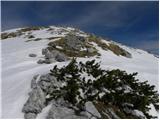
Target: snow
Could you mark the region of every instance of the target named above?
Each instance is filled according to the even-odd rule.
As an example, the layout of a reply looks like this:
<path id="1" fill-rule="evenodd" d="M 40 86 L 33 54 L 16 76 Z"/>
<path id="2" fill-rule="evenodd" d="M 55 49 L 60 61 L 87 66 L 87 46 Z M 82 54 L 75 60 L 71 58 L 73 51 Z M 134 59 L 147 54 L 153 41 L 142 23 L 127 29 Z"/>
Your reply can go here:
<path id="1" fill-rule="evenodd" d="M 2 46 L 2 57 L 0 57 L 2 62 L 2 82 L 1 80 L 2 88 L 2 94 L 1 92 L 2 100 L 2 118 L 23 118 L 22 108 L 24 104 L 28 98 L 28 94 L 31 90 L 30 85 L 32 79 L 34 75 L 39 74 L 43 74 L 48 73 L 49 70 L 53 68 L 54 65 L 58 65 L 60 67 L 67 64 L 69 61 L 60 63 L 56 62 L 52 64 L 37 64 L 37 61 L 43 57 L 41 53 L 42 48 L 46 47 L 49 41 L 45 38 L 54 37 L 63 37 L 66 33 L 59 35 L 55 32 L 52 33 L 46 29 L 41 29 L 43 30 L 29 31 L 37 38 L 43 38 L 42 40 L 38 41 L 24 42 L 28 40 L 28 38 L 24 38 L 24 35 L 18 37 L 10 38 L 6 39 L 1 42 Z M 132 54 L 132 58 L 128 58 L 121 56 L 117 56 L 111 51 L 107 51 L 103 50 L 94 43 L 92 43 L 98 50 L 101 55 L 99 59 L 95 57 L 89 58 L 78 58 L 78 61 L 86 62 L 88 60 L 96 59 L 97 62 L 101 61 L 101 67 L 104 69 L 119 69 L 127 71 L 129 73 L 138 72 L 138 76 L 136 77 L 142 81 L 148 80 L 149 84 L 156 86 L 155 90 L 158 90 L 158 59 L 153 55 L 146 52 L 142 50 L 130 48 L 126 46 L 119 44 L 122 48 L 126 50 Z M 49 108 L 47 106 L 43 111 L 37 118 L 43 118 Z M 152 104 L 151 107 L 150 114 L 159 115 Z M 32 52 L 38 56 L 34 58 L 27 56 Z M 55 29 L 54 31 L 61 29 L 63 29 L 53 26 L 50 27 Z M 84 77 L 88 77 L 88 79 L 92 79 L 92 76 L 88 76 L 84 74 Z M 17 30 L 15 28 L 14 30 L 4 31 L 7 32 L 12 32 Z M 74 30 L 71 28 L 66 28 L 66 30 Z M 82 36 L 86 36 L 85 34 L 81 34 Z M 107 45 L 110 41 L 106 41 Z M 111 91 L 105 90 L 109 92 Z M 65 109 L 62 111 L 65 111 L 66 107 Z"/>
<path id="2" fill-rule="evenodd" d="M 56 46 L 56 48 L 60 49 L 64 49 L 60 46 Z"/>
<path id="3" fill-rule="evenodd" d="M 111 93 L 110 92 L 108 89 L 104 88 L 103 91 L 107 93 Z"/>
<path id="4" fill-rule="evenodd" d="M 7 32 L 8 33 L 17 32 L 15 31 L 19 30 L 23 28 L 14 28 L 16 29 L 12 29 L 1 32 L 3 33 Z"/>
<path id="5" fill-rule="evenodd" d="M 100 99 L 101 98 L 106 94 L 103 92 L 101 92 L 99 95 Z"/>
<path id="6" fill-rule="evenodd" d="M 81 78 L 86 78 L 85 81 L 86 83 L 89 79 L 90 80 L 94 81 L 95 79 L 92 75 L 88 75 L 88 73 L 84 72 L 82 73 L 81 74 Z"/>
<path id="7" fill-rule="evenodd" d="M 155 116 L 159 117 L 159 115 L 154 106 L 153 105 L 152 103 L 151 105 L 150 103 L 149 108 L 152 108 L 149 110 L 149 114 L 153 115 L 151 116 Z"/>
<path id="8" fill-rule="evenodd" d="M 145 118 L 145 115 L 143 114 L 144 113 L 138 110 L 133 110 L 132 112 L 132 116 L 133 115 L 137 116 L 141 118 Z"/>
<path id="9" fill-rule="evenodd" d="M 123 104 L 122 105 L 122 106 L 133 107 L 134 107 L 134 105 L 130 103 L 125 103 Z"/>
<path id="10" fill-rule="evenodd" d="M 80 96 L 83 98 L 84 98 L 84 94 L 82 89 L 77 90 L 80 92 Z"/>
<path id="11" fill-rule="evenodd" d="M 130 93 L 132 90 L 132 88 L 127 85 L 125 85 L 123 86 L 124 92 L 125 93 Z"/>

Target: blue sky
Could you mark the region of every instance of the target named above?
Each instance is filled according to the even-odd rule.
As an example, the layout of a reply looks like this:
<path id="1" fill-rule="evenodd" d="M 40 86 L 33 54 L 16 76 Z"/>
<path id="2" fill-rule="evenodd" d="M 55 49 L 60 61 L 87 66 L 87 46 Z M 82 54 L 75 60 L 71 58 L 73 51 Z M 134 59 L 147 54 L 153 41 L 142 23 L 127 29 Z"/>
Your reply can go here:
<path id="1" fill-rule="evenodd" d="M 63 25 L 76 27 L 82 29 L 83 31 L 93 33 L 100 36 L 112 39 L 112 40 L 134 47 L 140 48 L 158 54 L 158 50 L 159 48 L 158 43 L 159 35 L 158 2 L 156 1 L 146 1 L 142 2 L 138 1 L 131 2 L 108 2 L 110 1 L 92 2 L 83 1 L 79 2 L 62 2 L 51 1 L 45 2 L 41 1 L 37 2 L 32 1 L 24 2 L 1 2 L 1 14 L 2 30 L 6 30 L 8 29 L 29 26 L 38 26 L 59 25 Z"/>

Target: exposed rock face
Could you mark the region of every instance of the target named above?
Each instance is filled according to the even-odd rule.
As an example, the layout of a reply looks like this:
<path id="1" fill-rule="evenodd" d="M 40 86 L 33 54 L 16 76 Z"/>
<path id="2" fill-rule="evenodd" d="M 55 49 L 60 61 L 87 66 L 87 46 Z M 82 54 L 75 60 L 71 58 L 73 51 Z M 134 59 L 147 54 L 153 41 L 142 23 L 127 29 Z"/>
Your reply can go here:
<path id="1" fill-rule="evenodd" d="M 29 97 L 27 101 L 24 105 L 22 111 L 24 114 L 24 118 L 29 119 L 35 119 L 40 112 L 42 112 L 42 109 L 48 105 L 51 104 L 53 105 L 51 107 L 46 118 L 51 119 L 62 119 L 66 118 L 71 119 L 78 119 L 76 118 L 82 119 L 95 118 L 100 117 L 100 115 L 96 109 L 94 110 L 96 112 L 92 112 L 93 110 L 90 109 L 95 108 L 92 102 L 87 102 L 86 107 L 88 108 L 86 109 L 77 115 L 75 112 L 75 108 L 70 104 L 63 99 L 64 98 L 59 98 L 51 101 L 48 103 L 47 95 L 48 93 L 52 93 L 55 90 L 54 87 L 55 86 L 59 87 L 63 85 L 54 77 L 49 74 L 44 74 L 46 75 L 35 75 L 32 80 L 31 83 L 31 87 L 32 91 L 29 93 Z"/>
<path id="2" fill-rule="evenodd" d="M 52 104 L 52 106 L 48 114 L 47 119 L 88 119 L 89 117 L 85 114 L 87 113 L 83 113 L 80 115 L 76 115 L 73 109 L 61 106 L 62 105 L 56 105 Z"/>
<path id="3" fill-rule="evenodd" d="M 67 107 L 67 103 L 63 100 L 62 99 L 57 101 L 52 101 L 52 106 L 50 110 L 49 111 L 48 116 L 47 114 L 47 119 L 65 119 L 63 118 L 67 119 L 66 118 L 70 119 L 73 118 L 77 118 L 75 114 L 73 109 Z"/>
<path id="4" fill-rule="evenodd" d="M 45 106 L 46 99 L 45 98 L 45 94 L 41 88 L 41 87 L 37 85 L 37 81 L 39 78 L 39 76 L 37 75 L 33 77 L 31 84 L 32 91 L 29 93 L 29 98 L 26 103 L 25 103 L 23 108 L 22 111 L 23 113 L 24 111 L 24 118 L 29 118 L 31 119 L 36 118 L 37 114 L 40 113 Z"/>
<path id="5" fill-rule="evenodd" d="M 27 119 L 35 119 L 37 115 L 34 113 L 26 113 L 25 115 L 24 113 L 24 118 Z"/>
<path id="6" fill-rule="evenodd" d="M 101 116 L 95 107 L 92 102 L 89 101 L 85 103 L 87 114 L 89 118 L 93 118 L 91 117 L 96 118 L 100 118 Z"/>
<path id="7" fill-rule="evenodd" d="M 45 63 L 45 60 L 40 59 L 36 62 L 39 64 L 41 64 Z"/>
<path id="8" fill-rule="evenodd" d="M 83 45 L 83 44 L 86 40 L 84 37 L 78 36 L 72 34 L 68 34 L 64 39 L 65 44 L 71 49 L 76 50 L 80 50 Z"/>
<path id="9" fill-rule="evenodd" d="M 62 54 L 58 54 L 57 57 L 58 58 L 57 61 L 62 62 L 60 61 L 64 61 L 65 57 L 63 56 L 67 55 L 65 56 L 72 57 L 84 57 L 88 56 L 89 57 L 99 55 L 98 51 L 93 45 L 88 42 L 87 37 L 78 35 L 74 33 L 70 33 L 68 34 L 64 37 L 60 39 L 53 41 L 49 42 L 48 44 L 49 48 L 48 46 L 50 52 L 53 52 L 58 51 Z M 47 54 L 48 52 L 45 50 L 43 50 L 43 53 Z M 65 55 L 63 55 L 64 53 Z"/>
<path id="10" fill-rule="evenodd" d="M 59 62 L 62 62 L 67 60 L 67 59 L 64 54 L 58 54 L 55 56 L 55 60 Z"/>
<path id="11" fill-rule="evenodd" d="M 29 94 L 29 98 L 25 104 L 22 111 L 25 113 L 25 116 L 23 117 L 28 118 L 35 118 L 38 113 L 40 113 L 43 108 L 44 108 L 45 104 L 45 94 L 39 86 L 36 86 Z"/>
<path id="12" fill-rule="evenodd" d="M 68 59 L 64 54 L 59 52 L 60 51 L 54 50 L 50 51 L 50 50 L 47 49 L 49 48 L 44 48 L 46 49 L 42 49 L 42 55 L 46 56 L 45 57 L 44 61 L 43 59 L 38 60 L 37 63 L 39 64 L 43 64 L 44 63 L 49 64 L 57 61 L 60 62 L 66 61 Z"/>
<path id="13" fill-rule="evenodd" d="M 22 111 L 23 113 L 24 111 L 24 118 L 32 119 L 30 118 L 36 118 L 37 114 L 41 112 L 42 110 L 46 105 L 45 106 L 46 102 L 46 96 L 49 91 L 52 91 L 53 87 L 50 88 L 52 89 L 49 89 L 50 85 L 51 87 L 52 85 L 57 83 L 56 79 L 54 78 L 56 77 L 51 76 L 48 74 L 44 75 L 35 75 L 32 80 L 31 82 L 31 86 L 32 90 L 29 94 L 29 97 L 27 101 L 24 105 Z"/>
<path id="14" fill-rule="evenodd" d="M 45 57 L 45 60 L 40 60 L 36 63 L 40 64 L 47 63 L 45 64 L 50 64 L 50 63 L 58 61 L 58 62 L 62 62 L 67 60 L 68 59 L 64 54 L 59 52 L 60 51 L 54 50 L 50 50 L 47 48 L 43 49 L 42 50 L 42 55 L 46 56 Z"/>

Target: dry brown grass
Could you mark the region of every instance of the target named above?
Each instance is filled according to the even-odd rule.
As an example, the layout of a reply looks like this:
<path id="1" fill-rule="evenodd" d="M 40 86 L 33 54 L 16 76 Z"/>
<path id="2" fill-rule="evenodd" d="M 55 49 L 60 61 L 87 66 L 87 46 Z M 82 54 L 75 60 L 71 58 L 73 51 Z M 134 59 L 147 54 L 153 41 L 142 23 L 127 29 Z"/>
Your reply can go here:
<path id="1" fill-rule="evenodd" d="M 9 38 L 16 37 L 22 33 L 19 32 L 13 32 L 9 33 L 1 33 L 1 39 L 3 40 Z"/>
<path id="2" fill-rule="evenodd" d="M 129 53 L 128 52 L 117 45 L 112 43 L 108 43 L 110 44 L 108 45 L 101 40 L 102 39 L 93 35 L 91 35 L 88 37 L 88 41 L 90 42 L 94 42 L 100 47 L 104 50 L 110 50 L 115 54 L 119 56 L 120 55 L 127 57 L 129 57 L 127 56 L 131 54 Z"/>
<path id="3" fill-rule="evenodd" d="M 32 26 L 34 27 L 29 27 L 23 28 L 18 31 L 22 32 L 25 32 L 35 30 L 39 30 L 43 27 Z"/>

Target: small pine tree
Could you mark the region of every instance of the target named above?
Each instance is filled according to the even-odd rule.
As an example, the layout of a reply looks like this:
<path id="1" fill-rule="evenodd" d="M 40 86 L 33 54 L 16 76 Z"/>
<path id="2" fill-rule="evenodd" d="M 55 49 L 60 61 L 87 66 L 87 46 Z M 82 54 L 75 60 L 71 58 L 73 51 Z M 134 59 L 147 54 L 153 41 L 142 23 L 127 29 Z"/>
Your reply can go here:
<path id="1" fill-rule="evenodd" d="M 158 103 L 159 101 L 158 96 L 158 92 L 154 90 L 154 86 L 149 85 L 146 81 L 141 83 L 138 79 L 134 79 L 137 74 L 138 73 L 128 74 L 124 71 L 118 70 L 120 69 L 112 70 L 102 70 L 99 63 L 95 63 L 95 60 L 89 61 L 85 63 L 79 62 L 78 64 L 75 58 L 73 58 L 71 62 L 67 65 L 59 69 L 56 65 L 51 71 L 50 69 L 50 75 L 52 75 L 56 77 L 58 81 L 65 82 L 66 84 L 59 89 L 60 88 L 56 88 L 54 85 L 50 87 L 55 87 L 54 91 L 49 92 L 50 96 L 54 96 L 53 99 L 57 98 L 62 97 L 68 102 L 77 107 L 80 111 L 84 110 L 85 103 L 88 101 L 100 101 L 106 104 L 106 105 L 109 103 L 115 105 L 121 109 L 122 111 L 124 107 L 123 104 L 125 103 L 129 103 L 133 105 L 133 106 L 132 110 L 137 109 L 143 112 L 147 118 L 152 118 L 153 116 L 148 115 L 149 108 L 148 106 L 152 103 L 155 107 L 157 110 L 159 106 Z M 88 76 L 92 76 L 93 78 L 92 80 L 90 79 L 87 80 L 86 78 L 81 76 L 85 72 Z M 83 90 L 80 92 L 83 92 L 84 96 L 81 96 L 79 89 Z M 100 97 L 100 93 L 104 93 L 104 95 Z M 108 90 L 108 92 L 107 93 L 104 89 Z M 61 91 L 66 91 L 64 92 Z"/>

